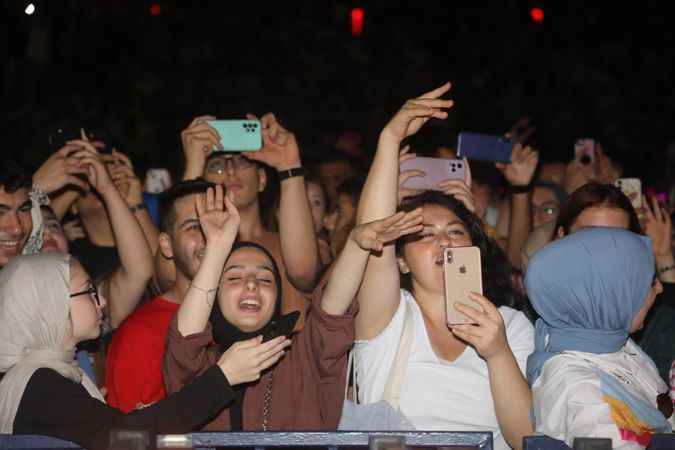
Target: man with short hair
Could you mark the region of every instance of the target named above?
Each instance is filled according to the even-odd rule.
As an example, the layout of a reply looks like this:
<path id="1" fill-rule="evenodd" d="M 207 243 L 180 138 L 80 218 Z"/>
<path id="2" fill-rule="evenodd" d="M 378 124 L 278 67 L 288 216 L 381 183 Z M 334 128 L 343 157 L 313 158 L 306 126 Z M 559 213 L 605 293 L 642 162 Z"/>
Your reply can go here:
<path id="1" fill-rule="evenodd" d="M 20 254 L 32 230 L 31 203 L 29 196 L 31 185 L 31 177 L 12 161 L 1 161 L 0 166 L 0 268 L 4 266 L 10 259 Z"/>
<path id="2" fill-rule="evenodd" d="M 107 402 L 125 413 L 153 403 L 166 397 L 162 373 L 162 362 L 168 326 L 179 307 L 184 295 L 199 267 L 205 246 L 205 242 L 195 208 L 196 198 L 204 193 L 211 184 L 201 179 L 179 182 L 163 194 L 160 201 L 161 219 L 159 241 L 159 250 L 164 258 L 172 260 L 176 268 L 174 283 L 169 289 L 142 305 L 122 323 L 113 336 L 107 355 L 105 385 L 108 392 Z"/>

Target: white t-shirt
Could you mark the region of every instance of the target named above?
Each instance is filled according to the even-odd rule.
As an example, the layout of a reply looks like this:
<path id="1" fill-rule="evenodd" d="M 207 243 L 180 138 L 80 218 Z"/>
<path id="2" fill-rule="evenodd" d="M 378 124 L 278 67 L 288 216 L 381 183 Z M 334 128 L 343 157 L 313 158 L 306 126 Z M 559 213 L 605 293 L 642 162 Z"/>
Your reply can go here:
<path id="1" fill-rule="evenodd" d="M 444 361 L 436 355 L 431 346 L 422 314 L 413 296 L 402 288 L 400 304 L 391 321 L 380 335 L 367 341 L 356 341 L 354 349 L 354 360 L 359 399 L 362 404 L 374 403 L 382 399 L 386 381 L 396 353 L 403 329 L 405 303 L 410 304 L 413 315 L 414 335 L 407 369 L 401 389 L 400 402 L 401 411 L 419 431 L 493 431 L 495 450 L 509 449 L 498 426 L 490 388 L 487 365 L 471 346 L 467 346 L 463 353 L 453 362 Z M 505 323 L 507 339 L 520 368 L 524 375 L 527 357 L 534 349 L 534 328 L 523 313 L 507 307 L 499 307 Z"/>
<path id="2" fill-rule="evenodd" d="M 613 449 L 629 450 L 645 449 L 646 445 L 641 437 L 650 431 L 650 418 L 654 417 L 663 420 L 656 408 L 656 398 L 659 393 L 667 392 L 668 387 L 660 377 L 654 363 L 630 339 L 625 346 L 617 352 L 608 354 L 596 354 L 574 351 L 564 352 L 548 360 L 543 366 L 541 374 L 532 387 L 534 413 L 537 418 L 536 431 L 567 442 L 571 446 L 575 437 L 596 437 L 611 438 Z M 631 397 L 641 399 L 654 407 L 645 410 L 630 402 Z M 671 416 L 670 427 L 675 420 Z"/>

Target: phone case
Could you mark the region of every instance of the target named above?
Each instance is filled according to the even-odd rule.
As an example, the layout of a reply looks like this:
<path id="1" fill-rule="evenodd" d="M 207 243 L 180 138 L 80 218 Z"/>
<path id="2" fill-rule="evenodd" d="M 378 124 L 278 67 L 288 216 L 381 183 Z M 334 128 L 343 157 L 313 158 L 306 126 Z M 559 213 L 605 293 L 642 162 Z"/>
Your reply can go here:
<path id="1" fill-rule="evenodd" d="M 470 160 L 510 163 L 511 159 L 511 154 L 513 145 L 512 141 L 504 136 L 465 132 L 460 132 L 458 139 L 457 153 L 458 157 L 466 157 Z"/>
<path id="2" fill-rule="evenodd" d="M 413 189 L 434 190 L 440 190 L 437 185 L 442 181 L 454 179 L 463 180 L 465 175 L 465 164 L 463 160 L 437 158 L 418 157 L 403 162 L 400 167 L 401 172 L 412 170 L 420 170 L 425 172 L 425 176 L 413 177 L 407 180 L 402 187 Z"/>
<path id="3" fill-rule="evenodd" d="M 277 319 L 277 318 L 272 319 L 265 327 L 262 332 L 263 338 L 263 342 L 266 342 L 275 338 L 283 335 L 290 338 L 293 332 L 295 326 L 300 316 L 299 311 L 294 311 Z"/>
<path id="4" fill-rule="evenodd" d="M 444 249 L 444 277 L 446 312 L 446 321 L 448 325 L 455 325 L 460 324 L 473 323 L 469 318 L 455 309 L 454 303 L 460 303 L 478 308 L 480 307 L 473 301 L 468 298 L 469 292 L 483 293 L 482 284 L 482 274 L 480 249 L 477 247 L 457 247 Z"/>
<path id="5" fill-rule="evenodd" d="M 594 162 L 595 158 L 595 140 L 586 138 L 584 139 L 578 139 L 575 143 L 574 149 L 575 153 L 575 158 L 582 155 L 581 162 L 585 164 L 589 164 Z M 586 160 L 583 156 L 587 156 Z"/>
<path id="6" fill-rule="evenodd" d="M 636 178 L 620 178 L 615 182 L 615 186 L 621 190 L 629 199 L 634 209 L 642 208 L 642 190 L 641 183 L 640 179 Z"/>
<path id="7" fill-rule="evenodd" d="M 221 138 L 220 142 L 225 152 L 240 152 L 257 151 L 261 149 L 262 145 L 261 126 L 259 121 L 253 120 L 216 120 L 206 122 L 217 131 Z"/>

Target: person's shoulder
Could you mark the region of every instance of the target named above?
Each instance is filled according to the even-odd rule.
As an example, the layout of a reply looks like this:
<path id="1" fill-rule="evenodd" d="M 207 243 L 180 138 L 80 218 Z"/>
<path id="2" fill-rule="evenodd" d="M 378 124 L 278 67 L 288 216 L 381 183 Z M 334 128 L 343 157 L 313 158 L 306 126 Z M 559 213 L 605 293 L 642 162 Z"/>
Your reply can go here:
<path id="1" fill-rule="evenodd" d="M 33 396 L 41 397 L 40 391 L 55 392 L 54 389 L 58 387 L 58 392 L 62 393 L 71 390 L 79 388 L 79 384 L 63 376 L 58 372 L 51 368 L 42 367 L 35 370 L 30 379 L 27 386 L 27 392 L 30 391 Z"/>
<path id="2" fill-rule="evenodd" d="M 597 383 L 598 377 L 596 370 L 590 362 L 572 353 L 560 353 L 549 359 L 543 366 L 541 374 L 542 379 L 546 380 L 554 378 L 558 380 L 558 384 L 570 385 L 573 384 L 581 387 L 583 383 L 590 382 Z"/>
<path id="3" fill-rule="evenodd" d="M 179 305 L 172 302 L 160 296 L 157 296 L 140 305 L 137 309 L 126 318 L 115 332 L 115 335 L 123 335 L 145 333 L 149 331 L 154 330 L 161 324 L 169 321 L 177 311 Z"/>

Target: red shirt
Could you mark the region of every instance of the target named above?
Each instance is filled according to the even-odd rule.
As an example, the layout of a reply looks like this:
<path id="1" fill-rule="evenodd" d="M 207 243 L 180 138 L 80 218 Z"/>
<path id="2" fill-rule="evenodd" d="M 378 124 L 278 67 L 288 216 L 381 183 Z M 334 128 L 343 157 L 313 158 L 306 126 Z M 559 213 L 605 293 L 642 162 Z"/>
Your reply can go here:
<path id="1" fill-rule="evenodd" d="M 141 407 L 157 402 L 166 396 L 162 372 L 162 363 L 169 324 L 180 305 L 158 296 L 141 306 L 125 320 L 115 332 L 107 352 L 105 383 L 108 404 L 126 413 Z"/>

